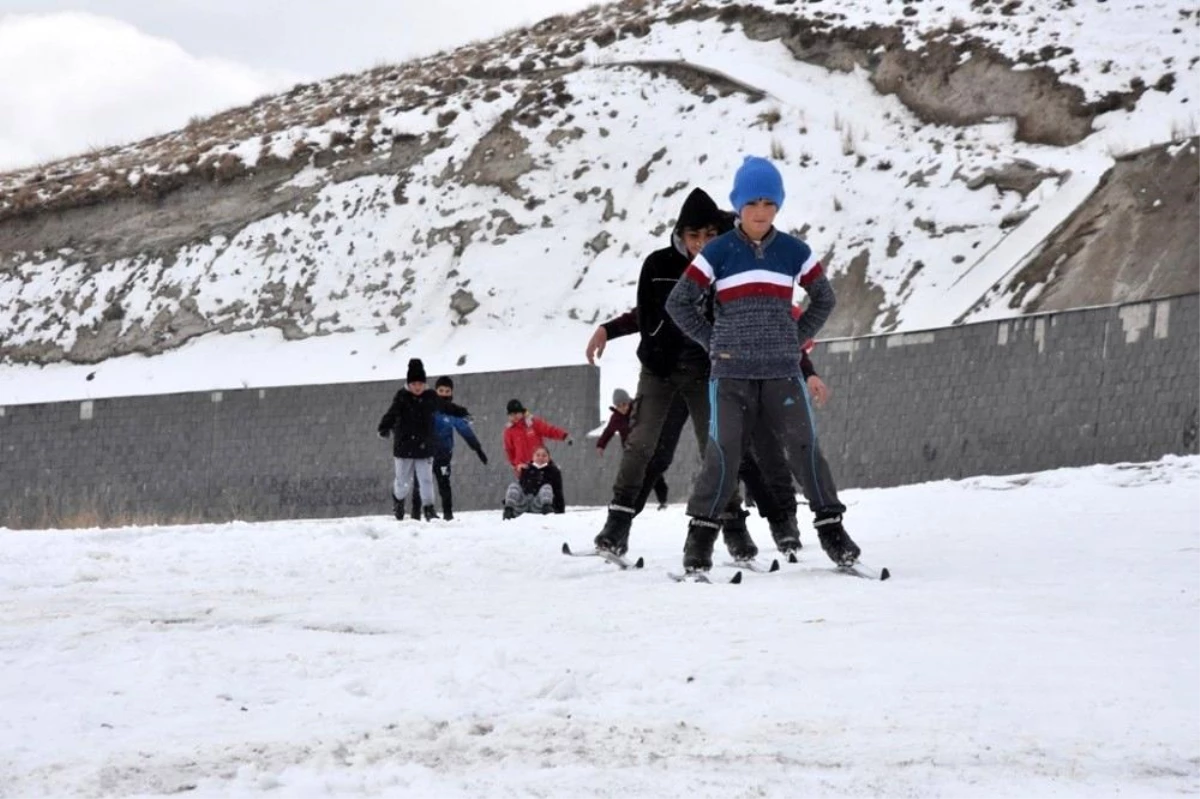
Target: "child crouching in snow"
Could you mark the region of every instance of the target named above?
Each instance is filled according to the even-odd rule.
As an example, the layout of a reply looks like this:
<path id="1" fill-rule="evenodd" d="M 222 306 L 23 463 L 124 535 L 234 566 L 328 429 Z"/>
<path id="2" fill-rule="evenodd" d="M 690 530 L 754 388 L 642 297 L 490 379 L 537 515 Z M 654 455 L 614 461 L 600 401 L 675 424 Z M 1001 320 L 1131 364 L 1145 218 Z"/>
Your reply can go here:
<path id="1" fill-rule="evenodd" d="M 623 449 L 632 425 L 633 401 L 628 392 L 621 388 L 614 390 L 610 419 L 597 441 L 597 453 L 602 456 L 607 446 L 615 435 L 619 437 Z M 658 500 L 658 508 L 661 510 L 666 508 L 668 493 L 668 486 L 661 472 L 653 483 L 652 488 Z M 640 495 L 639 502 L 645 498 Z"/>
<path id="2" fill-rule="evenodd" d="M 561 472 L 551 459 L 548 450 L 544 447 L 539 447 L 534 450 L 531 461 L 520 469 L 518 480 L 507 487 L 504 503 L 503 519 L 508 520 L 526 512 L 546 514 L 552 512 L 562 514 L 565 510 Z"/>

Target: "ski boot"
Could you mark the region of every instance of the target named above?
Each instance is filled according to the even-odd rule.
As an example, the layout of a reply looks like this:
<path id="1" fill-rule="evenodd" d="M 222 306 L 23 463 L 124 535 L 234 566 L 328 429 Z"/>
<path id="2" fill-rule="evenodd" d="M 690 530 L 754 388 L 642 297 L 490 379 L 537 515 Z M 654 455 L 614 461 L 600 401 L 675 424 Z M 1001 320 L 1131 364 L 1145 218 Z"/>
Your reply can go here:
<path id="1" fill-rule="evenodd" d="M 722 532 L 725 544 L 732 558 L 736 561 L 747 561 L 752 560 L 758 555 L 758 548 L 749 534 L 745 520 L 750 512 L 741 510 L 736 513 L 722 518 Z"/>
<path id="2" fill-rule="evenodd" d="M 423 511 L 425 521 L 429 522 L 434 520 L 438 517 L 434 506 L 431 504 L 424 506 Z"/>
<path id="3" fill-rule="evenodd" d="M 840 566 L 852 566 L 861 554 L 861 550 L 849 536 L 843 527 L 841 514 L 817 518 L 815 522 L 821 547 L 834 563 Z"/>
<path id="4" fill-rule="evenodd" d="M 599 551 L 609 552 L 618 556 L 622 556 L 628 551 L 628 543 L 634 511 L 632 508 L 616 505 L 609 505 L 608 514 L 604 527 L 594 540 L 594 546 Z"/>
<path id="5" fill-rule="evenodd" d="M 721 529 L 721 524 L 717 521 L 696 517 L 689 522 L 687 537 L 684 548 L 683 566 L 686 573 L 708 572 L 712 566 L 712 554 L 715 541 Z"/>
<path id="6" fill-rule="evenodd" d="M 790 557 L 802 547 L 797 521 L 794 514 L 768 520 L 770 531 L 779 552 L 786 557 Z"/>
<path id="7" fill-rule="evenodd" d="M 405 507 L 404 502 L 396 498 L 393 492 L 392 498 L 393 500 L 393 511 L 394 517 L 398 520 L 404 520 L 405 516 Z"/>

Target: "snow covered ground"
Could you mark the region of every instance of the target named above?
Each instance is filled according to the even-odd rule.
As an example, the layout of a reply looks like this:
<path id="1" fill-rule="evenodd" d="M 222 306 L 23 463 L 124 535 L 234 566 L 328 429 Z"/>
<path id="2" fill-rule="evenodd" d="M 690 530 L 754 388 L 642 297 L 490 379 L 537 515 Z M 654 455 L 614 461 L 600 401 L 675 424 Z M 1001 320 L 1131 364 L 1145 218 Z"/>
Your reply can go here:
<path id="1" fill-rule="evenodd" d="M 678 566 L 685 521 L 681 506 L 646 514 L 634 529 L 634 550 L 649 561 L 643 572 L 621 573 L 593 559 L 567 559 L 557 553 L 563 539 L 585 547 L 604 514 L 592 509 L 502 523 L 495 513 L 464 514 L 453 523 L 398 522 L 385 518 L 0 534 L 0 797 L 164 795 L 187 790 L 190 796 L 1170 796 L 1200 792 L 1200 457 L 848 492 L 848 524 L 870 562 L 891 567 L 894 579 L 882 584 L 834 574 L 807 532 L 803 563 L 773 575 L 748 575 L 743 585 L 675 585 L 663 575 Z M 755 518 L 751 531 L 764 544 L 766 526 Z"/>

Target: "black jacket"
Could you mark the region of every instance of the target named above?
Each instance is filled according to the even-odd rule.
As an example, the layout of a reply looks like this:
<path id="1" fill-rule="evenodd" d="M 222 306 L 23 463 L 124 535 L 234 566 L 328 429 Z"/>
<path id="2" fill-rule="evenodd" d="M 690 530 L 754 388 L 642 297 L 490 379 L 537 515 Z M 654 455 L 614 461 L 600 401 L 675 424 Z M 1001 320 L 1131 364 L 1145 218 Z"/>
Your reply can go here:
<path id="1" fill-rule="evenodd" d="M 731 215 L 718 209 L 709 196 L 700 189 L 694 189 L 685 200 L 676 226 L 671 235 L 671 246 L 653 252 L 644 261 L 639 278 L 637 292 L 637 324 L 641 339 L 637 352 L 639 360 L 652 373 L 664 377 L 682 366 L 697 368 L 707 373 L 710 367 L 710 357 L 701 347 L 678 329 L 666 311 L 666 300 L 691 261 L 679 235 L 684 227 L 697 228 L 711 226 L 721 233 L 732 228 Z"/>
<path id="2" fill-rule="evenodd" d="M 391 435 L 393 442 L 393 456 L 399 458 L 432 458 L 436 450 L 436 436 L 435 415 L 443 406 L 434 389 L 426 389 L 421 395 L 415 395 L 405 387 L 396 392 L 390 407 L 380 420 L 378 431 L 381 435 Z"/>
<path id="3" fill-rule="evenodd" d="M 561 472 L 555 463 L 551 461 L 545 467 L 539 468 L 532 463 L 528 463 L 521 471 L 518 481 L 524 494 L 533 495 L 539 492 L 542 486 L 548 484 L 553 488 L 553 509 L 555 513 L 565 513 L 565 505 Z"/>

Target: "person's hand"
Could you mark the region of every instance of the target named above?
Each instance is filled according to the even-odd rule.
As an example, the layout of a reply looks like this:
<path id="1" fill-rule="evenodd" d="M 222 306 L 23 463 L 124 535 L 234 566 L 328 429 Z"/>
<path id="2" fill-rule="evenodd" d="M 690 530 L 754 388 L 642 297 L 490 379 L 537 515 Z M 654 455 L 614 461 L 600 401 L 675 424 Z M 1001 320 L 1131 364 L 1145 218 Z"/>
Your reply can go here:
<path id="1" fill-rule="evenodd" d="M 478 450 L 477 454 L 482 464 L 487 465 L 488 463 L 488 459 L 486 455 L 482 450 Z"/>
<path id="2" fill-rule="evenodd" d="M 522 463 L 521 464 L 517 464 L 516 469 L 519 475 L 519 473 L 525 468 L 526 464 Z"/>
<path id="3" fill-rule="evenodd" d="M 608 337 L 607 331 L 603 326 L 599 326 L 588 341 L 586 348 L 586 357 L 589 364 L 594 365 L 595 359 L 601 357 L 604 351 Z"/>
<path id="4" fill-rule="evenodd" d="M 574 441 L 572 437 L 568 436 L 565 440 L 565 443 L 569 446 L 573 446 Z"/>
<path id="5" fill-rule="evenodd" d="M 386 431 L 381 430 L 377 432 L 379 433 L 378 434 L 381 439 L 386 439 L 389 437 L 389 433 Z"/>
<path id="6" fill-rule="evenodd" d="M 605 451 L 603 448 L 597 447 L 596 450 L 597 457 L 603 457 Z"/>
<path id="7" fill-rule="evenodd" d="M 820 408 L 826 404 L 832 395 L 831 391 L 825 382 L 818 375 L 813 375 L 807 378 L 807 384 L 809 391 L 812 396 L 815 407 Z"/>

